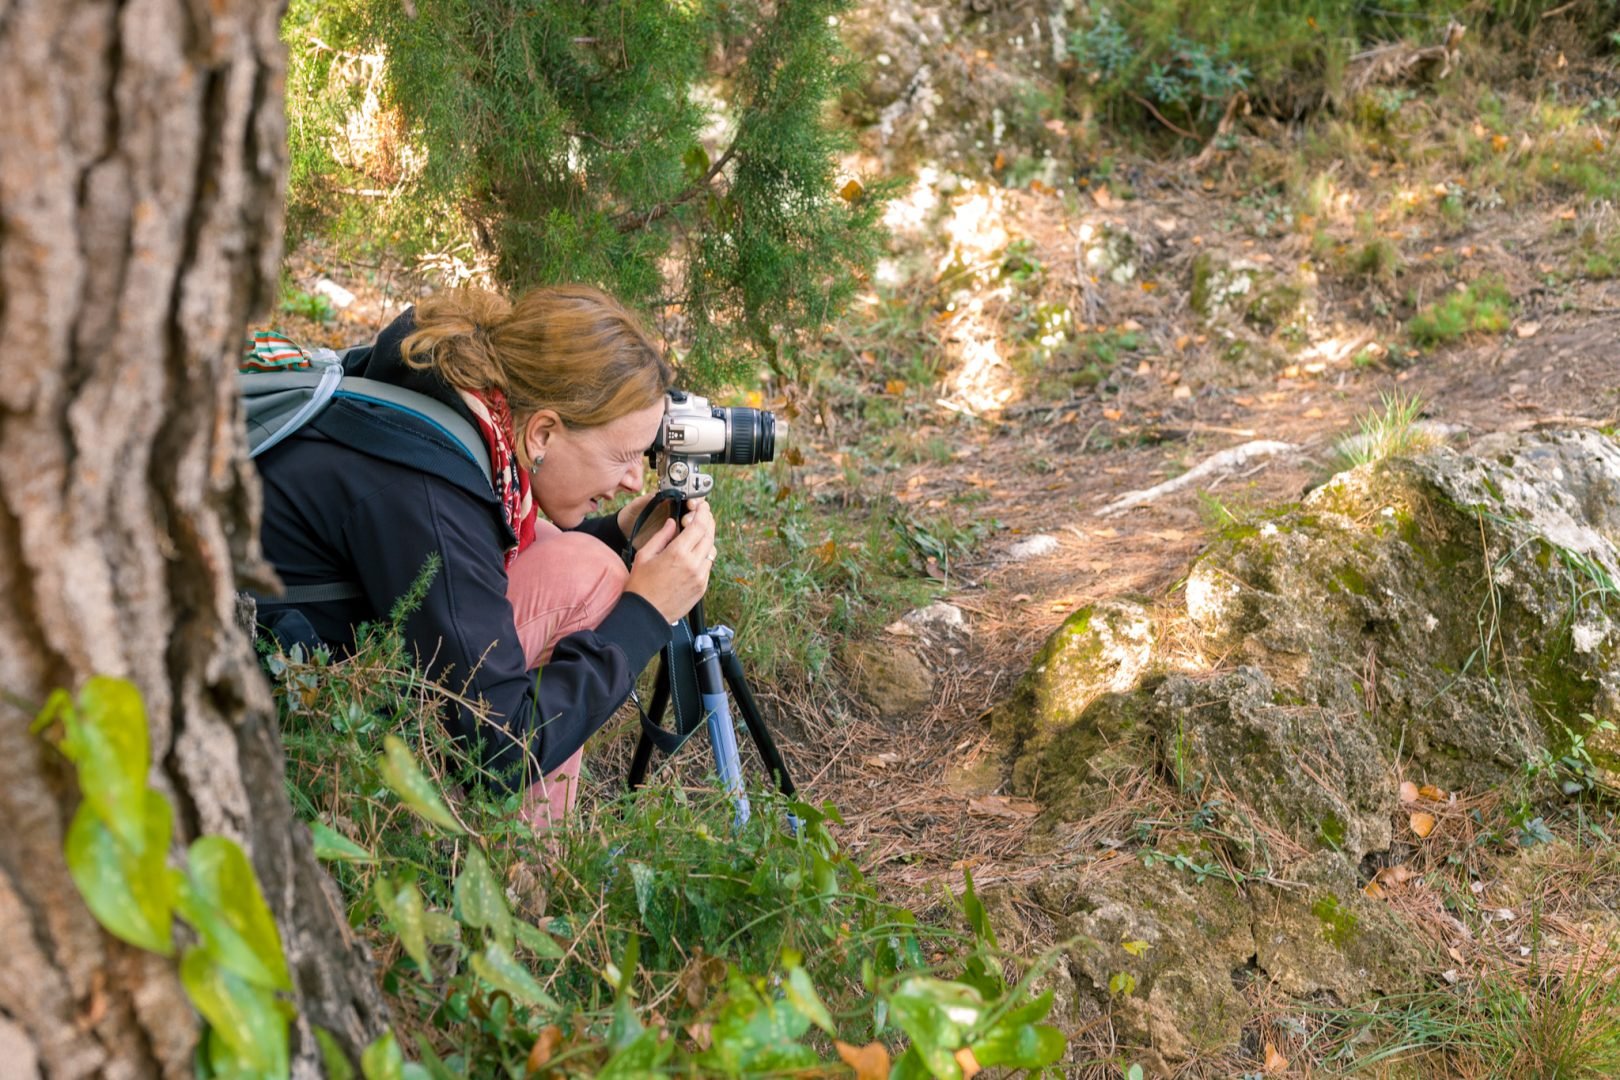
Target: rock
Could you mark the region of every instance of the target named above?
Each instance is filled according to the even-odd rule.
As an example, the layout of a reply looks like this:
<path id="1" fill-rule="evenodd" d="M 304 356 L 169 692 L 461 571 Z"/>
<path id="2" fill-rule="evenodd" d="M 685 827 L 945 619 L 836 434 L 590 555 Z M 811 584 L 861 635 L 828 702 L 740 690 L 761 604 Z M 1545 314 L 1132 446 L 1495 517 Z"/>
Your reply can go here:
<path id="1" fill-rule="evenodd" d="M 879 640 L 849 643 L 840 653 L 840 658 L 849 670 L 853 689 L 886 721 L 899 722 L 915 717 L 925 711 L 934 702 L 935 676 L 913 651 L 900 643 Z"/>
<path id="2" fill-rule="evenodd" d="M 1097 278 L 1109 280 L 1116 284 L 1125 284 L 1136 278 L 1141 261 L 1136 240 L 1127 231 L 1106 226 L 1098 228 L 1088 224 L 1082 226 L 1079 235 L 1079 258 L 1085 271 Z"/>
<path id="3" fill-rule="evenodd" d="M 955 637 L 965 637 L 969 630 L 967 621 L 961 609 L 943 602 L 937 602 L 913 611 L 902 618 L 901 623 L 923 637 L 933 640 L 945 640 Z"/>
<path id="4" fill-rule="evenodd" d="M 1257 263 L 1244 259 L 1225 260 L 1217 253 L 1204 251 L 1193 259 L 1189 303 L 1193 310 L 1210 322 L 1228 322 L 1242 320 L 1261 332 L 1269 334 L 1295 321 L 1302 313 L 1308 299 L 1307 290 L 1301 283 Z"/>
<path id="5" fill-rule="evenodd" d="M 1014 561 L 1024 561 L 1050 554 L 1058 549 L 1059 543 L 1056 537 L 1040 534 L 1017 541 L 1008 548 L 1007 557 Z"/>
<path id="6" fill-rule="evenodd" d="M 1351 867 L 1329 852 L 1323 852 L 1279 870 L 1278 877 L 1291 885 L 1257 885 L 1252 895 L 1257 963 L 1280 992 L 1299 998 L 1327 991 L 1343 1004 L 1362 1001 L 1375 994 L 1386 995 L 1419 990 L 1431 961 L 1412 928 L 1402 923 L 1387 905 L 1371 900 L 1361 890 Z"/>
<path id="7" fill-rule="evenodd" d="M 1148 1045 L 1164 1061 L 1180 1061 L 1235 1045 L 1252 1011 L 1234 985 L 1233 973 L 1248 966 L 1255 953 L 1250 907 L 1231 883 L 1208 878 L 1196 884 L 1192 876 L 1162 864 L 1149 867 L 1134 860 L 1113 872 L 1086 876 L 1059 875 L 1031 889 L 1036 905 L 1058 918 L 1058 937 L 1081 939 L 1067 954 L 1068 965 L 1084 997 L 1110 1002 L 1115 1034 L 1122 1042 Z"/>
<path id="8" fill-rule="evenodd" d="M 1146 608 L 1130 600 L 1112 600 L 1089 606 L 1071 615 L 1045 642 L 1011 698 L 992 715 L 992 729 L 1014 760 L 1014 787 L 1020 790 L 1032 790 L 1036 776 L 1044 776 L 1049 798 L 1109 772 L 1108 747 L 1131 742 L 1140 720 L 1130 703 L 1108 702 L 1080 722 L 1101 695 L 1131 690 L 1152 658 L 1156 628 Z M 1070 735 L 1062 746 L 1047 754 L 1047 746 L 1059 731 Z"/>
<path id="9" fill-rule="evenodd" d="M 323 277 L 316 282 L 312 291 L 319 295 L 325 296 L 337 310 L 344 310 L 353 304 L 356 299 L 355 294 L 351 291 L 328 278 Z"/>

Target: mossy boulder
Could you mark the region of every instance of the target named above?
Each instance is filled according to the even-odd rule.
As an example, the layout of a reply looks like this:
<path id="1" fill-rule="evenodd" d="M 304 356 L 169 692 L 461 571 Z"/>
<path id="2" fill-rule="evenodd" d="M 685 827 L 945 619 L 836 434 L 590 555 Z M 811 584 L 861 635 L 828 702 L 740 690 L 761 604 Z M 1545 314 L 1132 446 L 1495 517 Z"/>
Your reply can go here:
<path id="1" fill-rule="evenodd" d="M 911 648 L 898 642 L 881 639 L 850 643 L 840 651 L 839 658 L 849 671 L 851 685 L 859 696 L 885 721 L 900 723 L 920 715 L 932 704 L 935 688 L 935 675 Z"/>
<path id="2" fill-rule="evenodd" d="M 1228 259 L 1218 253 L 1205 251 L 1192 261 L 1188 300 L 1193 311 L 1209 322 L 1244 322 L 1265 333 L 1270 333 L 1300 318 L 1308 299 L 1308 292 L 1301 283 L 1262 264 L 1244 259 Z"/>
<path id="3" fill-rule="evenodd" d="M 1128 741 L 1136 726 L 1127 709 L 1112 711 L 1108 705 L 1094 712 L 1095 723 L 1077 724 L 1083 714 L 1103 695 L 1130 690 L 1136 685 L 1152 660 L 1156 631 L 1151 613 L 1138 602 L 1117 598 L 1089 606 L 1073 613 L 1043 644 L 1014 693 L 992 715 L 992 731 L 1013 760 L 1015 786 L 1028 789 L 1039 773 L 1045 772 L 1049 781 L 1062 787 L 1071 779 L 1066 762 L 1073 753 L 1073 769 L 1082 769 L 1093 757 L 1106 755 L 1109 745 Z M 1052 760 L 1043 759 L 1043 751 L 1058 731 L 1078 734 L 1085 743 Z"/>
<path id="4" fill-rule="evenodd" d="M 1033 888 L 1031 898 L 1059 922 L 1058 937 L 1078 939 L 1067 955 L 1068 967 L 1085 1000 L 1109 1002 L 1116 1033 L 1123 1041 L 1149 1047 L 1164 1062 L 1180 1061 L 1236 1044 L 1252 1012 L 1234 984 L 1233 971 L 1247 968 L 1255 953 L 1250 906 L 1241 892 L 1229 882 L 1207 879 L 1202 882 L 1163 864 L 1150 867 L 1135 860 L 1105 873 L 1057 876 Z"/>

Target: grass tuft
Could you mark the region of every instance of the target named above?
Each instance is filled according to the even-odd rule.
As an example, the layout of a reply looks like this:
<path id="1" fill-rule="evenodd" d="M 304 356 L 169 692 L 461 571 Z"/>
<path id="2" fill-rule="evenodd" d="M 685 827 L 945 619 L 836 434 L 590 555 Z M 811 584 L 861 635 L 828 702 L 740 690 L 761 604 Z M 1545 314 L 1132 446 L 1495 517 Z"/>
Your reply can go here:
<path id="1" fill-rule="evenodd" d="M 1446 343 L 1474 333 L 1503 333 L 1511 323 L 1512 297 L 1500 279 L 1484 278 L 1424 309 L 1408 322 L 1408 331 L 1413 341 L 1420 346 L 1431 346 Z"/>
<path id="2" fill-rule="evenodd" d="M 1392 394 L 1381 395 L 1382 411 L 1373 410 L 1359 421 L 1359 432 L 1342 441 L 1335 451 L 1335 465 L 1341 470 L 1420 452 L 1437 444 L 1438 438 L 1419 423 L 1424 406 L 1420 394 L 1406 395 L 1398 389 Z"/>

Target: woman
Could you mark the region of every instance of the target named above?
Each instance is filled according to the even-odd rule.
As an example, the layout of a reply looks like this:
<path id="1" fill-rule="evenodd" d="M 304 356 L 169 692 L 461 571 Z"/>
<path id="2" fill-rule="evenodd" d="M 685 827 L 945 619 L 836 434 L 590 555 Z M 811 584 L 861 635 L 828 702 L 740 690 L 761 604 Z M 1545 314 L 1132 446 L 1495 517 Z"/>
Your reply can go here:
<path id="1" fill-rule="evenodd" d="M 257 459 L 264 489 L 262 550 L 288 586 L 353 581 L 358 595 L 299 605 L 265 604 L 260 620 L 284 640 L 315 639 L 341 648 L 352 646 L 354 625 L 384 617 L 436 554 L 441 564 L 422 603 L 405 623 L 405 638 L 428 673 L 487 705 L 485 721 L 463 706 L 448 723 L 501 784 L 527 787 L 524 816 L 538 829 L 556 823 L 573 803 L 582 745 L 626 699 L 640 670 L 668 642 L 673 624 L 703 597 L 714 555 L 714 521 L 705 502 L 642 538 L 628 573 L 618 553 L 650 495 L 636 498 L 614 515 L 587 516 L 621 492 L 640 492 L 644 455 L 658 430 L 672 369 L 634 317 L 610 297 L 586 286 L 539 288 L 512 302 L 487 290 L 461 290 L 425 300 L 387 326 L 372 347 L 346 356 L 346 373 L 401 385 L 452 406 L 484 435 L 495 486 L 444 431 L 408 412 L 339 396 L 312 422 Z"/>

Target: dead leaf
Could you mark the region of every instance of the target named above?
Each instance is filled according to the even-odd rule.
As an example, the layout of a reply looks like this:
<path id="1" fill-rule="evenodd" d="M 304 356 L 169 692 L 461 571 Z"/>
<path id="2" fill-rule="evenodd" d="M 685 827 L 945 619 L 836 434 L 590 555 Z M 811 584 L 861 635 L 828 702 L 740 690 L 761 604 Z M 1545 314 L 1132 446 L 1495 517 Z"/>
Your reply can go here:
<path id="1" fill-rule="evenodd" d="M 712 1025 L 708 1022 L 696 1022 L 686 1027 L 686 1031 L 700 1050 L 707 1051 L 712 1044 Z"/>
<path id="2" fill-rule="evenodd" d="M 1401 802 L 1406 803 L 1416 802 L 1419 797 L 1419 789 L 1418 785 L 1410 781 L 1403 781 L 1399 786 L 1399 797 Z"/>
<path id="3" fill-rule="evenodd" d="M 1039 810 L 1039 804 L 1030 799 L 993 795 L 989 795 L 968 800 L 968 813 L 983 816 L 1020 819 L 1034 816 Z"/>
<path id="4" fill-rule="evenodd" d="M 888 380 L 885 385 L 885 392 L 892 396 L 902 396 L 906 392 L 907 384 L 902 380 Z"/>
<path id="5" fill-rule="evenodd" d="M 1409 822 L 1410 828 L 1420 838 L 1426 838 L 1433 832 L 1438 820 L 1431 814 L 1424 812 L 1415 812 L 1410 815 Z"/>
<path id="6" fill-rule="evenodd" d="M 1112 196 L 1106 185 L 1099 185 L 1090 191 L 1091 197 L 1100 209 L 1107 210 L 1113 209 L 1117 202 Z"/>
<path id="7" fill-rule="evenodd" d="M 879 769 L 885 769 L 901 760 L 900 755 L 892 752 L 884 752 L 874 755 L 869 755 L 863 759 L 866 764 Z"/>
<path id="8" fill-rule="evenodd" d="M 855 1080 L 888 1080 L 890 1069 L 890 1056 L 886 1047 L 881 1043 L 875 1041 L 858 1048 L 844 1042 L 835 1040 L 835 1046 L 841 1059 L 855 1071 Z"/>
<path id="9" fill-rule="evenodd" d="M 1290 1062 L 1268 1041 L 1265 1048 L 1264 1073 L 1273 1074 L 1285 1072 L 1289 1067 Z"/>
<path id="10" fill-rule="evenodd" d="M 1174 344 L 1174 348 L 1179 352 L 1185 351 L 1191 343 L 1192 339 L 1190 335 L 1183 334 L 1178 337 Z"/>
<path id="11" fill-rule="evenodd" d="M 1193 395 L 1192 389 L 1188 386 L 1184 385 L 1178 385 L 1172 392 L 1172 398 L 1180 400 L 1190 399 Z"/>
<path id="12" fill-rule="evenodd" d="M 563 1033 L 559 1026 L 547 1024 L 539 1033 L 527 1059 L 526 1068 L 527 1073 L 536 1073 L 545 1068 L 563 1042 Z"/>
<path id="13" fill-rule="evenodd" d="M 1541 328 L 1539 323 L 1535 322 L 1525 322 L 1517 325 L 1514 329 L 1517 336 L 1522 339 L 1528 338 L 1534 336 Z"/>
<path id="14" fill-rule="evenodd" d="M 1149 375 L 1152 371 L 1152 363 L 1145 359 L 1139 362 L 1137 370 L 1137 375 Z"/>
<path id="15" fill-rule="evenodd" d="M 1449 798 L 1448 792 L 1431 784 L 1423 784 L 1418 789 L 1418 796 L 1425 800 L 1436 802 L 1446 802 Z"/>
<path id="16" fill-rule="evenodd" d="M 962 1072 L 963 1080 L 970 1080 L 982 1071 L 982 1067 L 977 1061 L 970 1047 L 962 1047 L 956 1051 L 954 1056 Z"/>
<path id="17" fill-rule="evenodd" d="M 1491 137 L 1491 146 L 1494 153 L 1503 153 L 1508 149 L 1510 141 L 1506 135 L 1500 134 L 1496 134 Z"/>
<path id="18" fill-rule="evenodd" d="M 1322 408 L 1314 406 L 1303 412 L 1303 417 L 1309 419 L 1318 419 L 1324 417 L 1326 414 Z"/>
<path id="19" fill-rule="evenodd" d="M 839 195 L 848 203 L 854 204 L 864 193 L 864 188 L 857 180 L 852 178 L 839 189 Z"/>
<path id="20" fill-rule="evenodd" d="M 814 549 L 814 553 L 823 563 L 830 564 L 836 560 L 838 553 L 838 546 L 835 540 L 829 539 Z"/>
<path id="21" fill-rule="evenodd" d="M 1367 883 L 1363 888 L 1364 894 L 1373 899 L 1382 899 L 1385 895 L 1384 890 L 1376 879 Z"/>
<path id="22" fill-rule="evenodd" d="M 998 172 L 1005 168 L 1007 160 L 1004 152 L 998 150 L 992 164 L 992 170 Z"/>
<path id="23" fill-rule="evenodd" d="M 1106 408 L 1102 410 L 1105 419 L 1116 422 L 1123 418 L 1123 414 L 1122 410 L 1111 408 Z"/>

